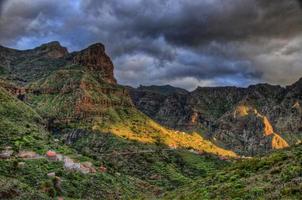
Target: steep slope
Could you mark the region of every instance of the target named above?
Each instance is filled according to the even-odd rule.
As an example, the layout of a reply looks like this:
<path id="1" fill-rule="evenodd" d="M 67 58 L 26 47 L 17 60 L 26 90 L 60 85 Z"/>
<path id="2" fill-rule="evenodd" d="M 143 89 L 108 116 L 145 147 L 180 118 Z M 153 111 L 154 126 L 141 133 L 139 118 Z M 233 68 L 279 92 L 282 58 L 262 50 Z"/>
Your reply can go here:
<path id="1" fill-rule="evenodd" d="M 182 148 L 191 149 L 227 156 L 236 156 L 233 152 L 225 150 L 202 138 L 199 134 L 195 133 L 188 134 L 171 130 L 161 126 L 137 110 L 134 106 L 126 88 L 117 84 L 113 74 L 113 65 L 109 57 L 106 55 L 104 46 L 100 43 L 94 44 L 81 51 L 70 53 L 57 42 L 53 42 L 41 46 L 32 50 L 20 51 L 3 48 L 3 65 L 9 72 L 9 76 L 16 75 L 25 77 L 30 76 L 22 84 L 14 79 L 9 81 L 5 78 L 0 84 L 13 94 L 29 105 L 46 120 L 47 128 L 51 131 L 58 133 L 67 128 L 81 128 L 95 131 L 108 132 L 124 138 L 152 144 L 157 143 L 165 144 L 171 148 Z M 50 61 L 51 68 L 49 69 L 40 63 L 36 58 L 42 58 Z M 34 74 L 30 67 L 26 64 L 27 62 L 38 68 L 42 74 Z M 26 58 L 26 62 L 17 63 L 24 55 Z M 58 65 L 52 62 L 54 60 L 65 64 L 63 65 Z M 181 93 L 186 93 L 186 91 L 179 89 L 174 90 Z M 165 88 L 170 88 L 169 93 L 173 92 L 174 88 L 166 86 Z M 30 70 L 24 71 L 25 68 L 30 68 Z M 163 90 L 158 90 L 159 93 L 163 93 Z"/>
<path id="2" fill-rule="evenodd" d="M 45 79 L 42 79 L 29 85 L 25 90 L 29 92 L 25 95 L 25 101 L 34 108 L 43 118 L 48 119 L 48 124 L 49 128 L 54 127 L 57 129 L 62 128 L 83 128 L 94 131 L 109 132 L 123 138 L 139 141 L 145 143 L 161 143 L 171 147 L 190 148 L 201 151 L 229 156 L 236 156 L 230 151 L 226 151 L 205 140 L 196 133 L 188 134 L 167 129 L 158 124 L 138 111 L 133 105 L 126 89 L 120 86 L 113 84 L 107 84 L 96 74 L 86 70 L 76 69 L 66 69 L 57 71 Z"/>
<path id="3" fill-rule="evenodd" d="M 287 150 L 277 151 L 267 156 L 259 158 L 259 157 L 248 160 L 244 160 L 233 164 L 229 167 L 214 173 L 206 178 L 185 186 L 184 187 L 166 195 L 164 199 L 180 199 L 184 200 L 211 199 L 289 199 L 301 199 L 302 183 L 302 170 L 301 163 L 302 147 L 300 144 L 299 146 L 293 147 Z"/>
<path id="4" fill-rule="evenodd" d="M 244 89 L 232 87 L 204 88 L 199 87 L 192 92 L 185 92 L 175 88 L 174 90 L 170 88 L 169 91 L 174 91 L 165 94 L 157 92 L 159 87 L 155 88 L 151 87 L 142 87 L 131 90 L 131 96 L 135 105 L 143 112 L 163 125 L 173 128 L 183 130 L 196 130 L 209 128 L 210 123 L 214 121 L 230 109 L 243 98 L 245 91 Z M 164 86 L 161 90 L 165 90 Z"/>
<path id="5" fill-rule="evenodd" d="M 22 51 L 8 48 L 0 46 L 0 72 L 2 71 L 1 77 L 6 79 L 15 81 L 18 85 L 19 84 L 23 85 L 30 81 L 35 80 L 47 75 L 53 71 L 67 64 L 67 60 L 64 58 L 68 55 L 67 48 L 63 47 L 57 42 L 50 42 L 34 49 L 26 50 Z"/>
<path id="6" fill-rule="evenodd" d="M 162 125 L 178 130 L 191 131 L 197 131 L 216 144 L 225 148 L 235 151 L 239 154 L 246 155 L 253 155 L 267 152 L 273 149 L 280 148 L 284 148 L 300 142 L 302 135 L 300 124 L 301 117 L 300 98 L 302 92 L 301 88 L 302 82 L 300 80 L 294 84 L 285 88 L 278 86 L 274 86 L 267 84 L 260 84 L 251 86 L 247 88 L 226 87 L 200 88 L 188 93 L 175 93 L 167 95 L 160 94 L 153 90 L 132 89 L 131 96 L 136 107 Z M 265 133 L 265 129 L 269 127 L 273 131 L 269 133 Z M 233 113 L 242 113 L 237 116 Z"/>
<path id="7" fill-rule="evenodd" d="M 17 198 L 44 198 L 61 196 L 73 199 L 95 199 L 99 198 L 116 199 L 154 198 L 163 192 L 188 183 L 197 177 L 206 176 L 210 171 L 228 164 L 219 157 L 212 156 L 212 154 L 230 157 L 236 156 L 233 152 L 222 149 L 208 141 L 195 132 L 189 134 L 168 129 L 161 126 L 135 108 L 126 88 L 117 84 L 113 76 L 113 64 L 105 53 L 104 46 L 100 44 L 95 44 L 82 51 L 71 53 L 59 58 L 50 58 L 63 60 L 65 64 L 61 66 L 52 66 L 51 71 L 43 67 L 28 55 L 27 60 L 41 69 L 41 76 L 38 75 L 34 78 L 29 78 L 24 81 L 9 78 L 15 74 L 6 66 L 7 73 L 3 76 L 0 84 L 12 95 L 16 96 L 15 100 L 35 111 L 47 131 L 40 125 L 47 136 L 39 150 L 31 147 L 26 150 L 37 151 L 43 155 L 47 150 L 51 149 L 68 156 L 77 161 L 90 161 L 96 168 L 100 167 L 104 171 L 86 175 L 66 171 L 61 162 L 53 163 L 43 159 L 25 161 L 25 168 L 15 168 L 16 162 L 15 158 L 2 161 L 0 165 L 3 179 L 14 184 L 10 185 L 0 194 L 6 195 L 9 190 Z M 64 180 L 63 184 L 64 194 L 59 193 L 52 183 L 52 179 L 46 176 L 49 172 L 55 172 Z M 26 75 L 23 67 L 19 66 L 16 73 L 18 76 Z M 16 58 L 25 52 L 21 51 L 15 54 Z M 49 59 L 48 53 L 45 59 Z M 30 71 L 27 76 L 31 77 Z M 27 189 L 23 190 L 24 185 Z M 40 195 L 44 197 L 36 197 Z"/>
<path id="8" fill-rule="evenodd" d="M 64 191 L 63 196 L 78 199 L 88 198 L 125 199 L 144 196 L 143 193 L 149 194 L 148 191 L 141 191 L 145 189 L 140 186 L 144 181 L 137 179 L 133 180 L 125 176 L 119 177 L 109 174 L 98 173 L 89 175 L 84 174 L 67 170 L 62 162 L 56 162 L 48 160 L 42 156 L 50 149 L 68 156 L 75 159 L 89 161 L 98 164 L 93 160 L 78 154 L 74 150 L 59 142 L 53 139 L 51 135 L 43 128 L 43 119 L 31 108 L 16 98 L 0 87 L 0 134 L 1 138 L 0 145 L 0 199 L 49 199 L 60 195 L 53 182 L 53 178 L 46 175 L 50 173 L 54 173 L 58 176 L 60 180 L 64 180 L 62 187 Z M 84 185 L 95 185 L 92 188 Z"/>
<path id="9" fill-rule="evenodd" d="M 0 87 L 0 133 L 1 139 L 0 144 L 0 148 L 3 149 L 7 146 L 13 147 L 16 150 L 23 148 L 33 148 L 38 150 L 42 148 L 45 143 L 47 136 L 47 132 L 44 130 L 42 124 L 41 126 L 42 119 L 39 115 L 28 106 L 9 94 L 9 93 Z"/>

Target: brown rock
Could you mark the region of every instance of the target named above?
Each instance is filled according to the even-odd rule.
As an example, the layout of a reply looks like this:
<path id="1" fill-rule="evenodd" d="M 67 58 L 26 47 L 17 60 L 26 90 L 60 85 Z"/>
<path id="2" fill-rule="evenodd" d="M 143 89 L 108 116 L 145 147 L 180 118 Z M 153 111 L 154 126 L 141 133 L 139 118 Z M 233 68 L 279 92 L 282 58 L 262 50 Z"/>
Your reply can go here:
<path id="1" fill-rule="evenodd" d="M 111 60 L 106 54 L 104 45 L 100 43 L 96 43 L 81 51 L 77 53 L 75 57 L 73 59 L 73 63 L 81 65 L 87 68 L 88 70 L 95 71 L 101 74 L 102 78 L 107 82 L 112 84 L 116 84 L 116 81 L 113 74 L 113 68 L 114 68 L 113 64 Z"/>
<path id="2" fill-rule="evenodd" d="M 13 155 L 14 151 L 9 148 L 5 148 L 5 150 L 1 151 L 0 154 L 0 159 L 7 159 L 11 157 Z"/>
<path id="3" fill-rule="evenodd" d="M 22 151 L 18 153 L 17 157 L 25 159 L 30 159 L 38 157 L 38 156 L 35 152 L 31 151 Z"/>

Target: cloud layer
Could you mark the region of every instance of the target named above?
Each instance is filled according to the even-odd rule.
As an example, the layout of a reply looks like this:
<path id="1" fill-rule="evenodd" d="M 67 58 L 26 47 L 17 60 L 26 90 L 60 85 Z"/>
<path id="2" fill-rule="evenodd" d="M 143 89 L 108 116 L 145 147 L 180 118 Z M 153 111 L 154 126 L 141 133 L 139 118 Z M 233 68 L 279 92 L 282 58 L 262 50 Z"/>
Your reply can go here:
<path id="1" fill-rule="evenodd" d="M 266 82 L 285 85 L 293 82 L 302 76 L 302 29 L 302 12 L 300 0 L 168 0 L 152 0 L 148 1 L 138 0 L 77 0 L 73 1 L 65 0 L 34 0 L 30 3 L 26 0 L 0 0 L 0 43 L 7 46 L 24 49 L 33 47 L 51 40 L 58 40 L 71 50 L 77 50 L 85 47 L 94 42 L 103 42 L 115 65 L 115 73 L 120 83 L 136 86 L 140 84 L 170 84 L 192 90 L 198 86 L 236 85 L 241 86 L 259 82 Z"/>

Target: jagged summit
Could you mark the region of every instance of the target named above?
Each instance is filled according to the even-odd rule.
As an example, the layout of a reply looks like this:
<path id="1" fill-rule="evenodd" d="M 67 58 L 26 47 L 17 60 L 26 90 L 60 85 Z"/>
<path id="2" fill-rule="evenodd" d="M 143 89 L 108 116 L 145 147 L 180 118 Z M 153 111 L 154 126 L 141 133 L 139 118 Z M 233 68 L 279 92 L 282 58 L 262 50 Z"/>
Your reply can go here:
<path id="1" fill-rule="evenodd" d="M 39 79 L 48 75 L 55 70 L 64 68 L 73 64 L 80 65 L 83 69 L 87 69 L 96 73 L 106 82 L 111 84 L 115 84 L 117 83 L 113 73 L 114 66 L 110 58 L 105 52 L 105 46 L 100 43 L 95 43 L 80 51 L 69 53 L 66 47 L 62 46 L 59 41 L 51 41 L 51 42 L 43 44 L 33 49 L 23 50 L 16 50 L 0 46 L 0 63 L 1 71 L 7 72 L 7 75 L 14 74 L 13 77 L 9 77 L 9 79 L 15 79 L 22 80 L 20 84 L 26 84 L 26 82 Z"/>
<path id="2" fill-rule="evenodd" d="M 104 44 L 97 42 L 99 43 L 95 43 L 90 45 L 85 49 L 91 49 L 104 51 L 105 53 L 105 48 Z"/>
<path id="3" fill-rule="evenodd" d="M 48 56 L 52 58 L 61 58 L 68 55 L 69 54 L 67 48 L 62 46 L 61 45 L 58 41 L 54 41 L 47 43 L 43 44 L 40 46 L 35 48 L 34 51 L 38 51 L 40 53 L 44 54 L 44 53 Z"/>
<path id="4" fill-rule="evenodd" d="M 116 84 L 117 83 L 115 78 L 114 77 L 113 71 L 114 67 L 112 62 L 108 55 L 105 53 L 105 49 L 104 45 L 100 43 L 96 43 L 96 44 L 91 45 L 87 48 L 78 52 L 76 52 L 76 54 L 73 59 L 73 63 L 81 65 L 92 71 L 97 71 L 102 74 L 103 79 L 107 82 L 112 84 Z"/>

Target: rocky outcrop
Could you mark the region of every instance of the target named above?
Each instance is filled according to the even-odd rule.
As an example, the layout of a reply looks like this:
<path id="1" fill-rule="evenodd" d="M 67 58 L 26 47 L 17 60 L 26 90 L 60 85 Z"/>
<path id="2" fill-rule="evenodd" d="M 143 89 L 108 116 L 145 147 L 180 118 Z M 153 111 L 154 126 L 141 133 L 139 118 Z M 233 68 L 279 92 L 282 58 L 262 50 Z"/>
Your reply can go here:
<path id="1" fill-rule="evenodd" d="M 245 90 L 241 88 L 230 87 L 204 88 L 199 87 L 194 92 L 189 92 L 175 88 L 175 90 L 169 89 L 170 92 L 163 93 L 158 91 L 164 90 L 165 86 L 161 89 L 159 85 L 155 88 L 151 87 L 142 86 L 136 89 L 130 89 L 130 94 L 135 105 L 143 112 L 163 125 L 176 129 L 189 130 L 209 127 L 211 122 L 215 121 L 217 119 L 230 109 L 234 105 L 241 100 L 245 94 Z"/>
<path id="2" fill-rule="evenodd" d="M 58 42 L 53 40 L 53 42 L 47 43 L 33 49 L 25 50 L 17 50 L 0 46 L 0 75 L 5 72 L 7 79 L 14 80 L 16 83 L 24 85 L 32 81 L 37 80 L 50 74 L 54 71 L 60 69 L 73 65 L 79 65 L 88 70 L 96 73 L 106 82 L 112 84 L 116 84 L 116 79 L 114 78 L 113 71 L 114 67 L 112 61 L 105 52 L 105 48 L 103 44 L 99 43 L 94 44 L 83 50 L 82 51 L 69 53 L 67 49 Z"/>
<path id="3" fill-rule="evenodd" d="M 116 79 L 114 78 L 113 71 L 114 66 L 111 60 L 107 55 L 105 52 L 105 48 L 103 44 L 99 43 L 96 43 L 81 51 L 77 53 L 76 54 L 73 59 L 73 63 L 81 65 L 85 67 L 89 70 L 94 71 L 100 74 L 105 81 L 112 84 L 116 84 Z"/>
<path id="4" fill-rule="evenodd" d="M 267 84 L 263 84 L 253 85 L 247 88 L 225 87 L 208 87 L 204 88 L 200 87 L 191 92 L 183 93 L 171 93 L 167 94 L 159 93 L 157 88 L 152 92 L 152 88 L 142 89 L 143 87 L 136 89 L 131 89 L 131 96 L 135 106 L 143 112 L 163 125 L 176 129 L 185 130 L 196 130 L 203 134 L 217 144 L 228 149 L 234 150 L 236 153 L 249 156 L 264 153 L 273 149 L 284 148 L 294 144 L 299 143 L 302 139 L 302 79 L 292 85 L 285 88 L 280 86 L 275 86 Z"/>
<path id="5" fill-rule="evenodd" d="M 32 49 L 32 53 L 46 56 L 50 58 L 59 59 L 57 58 L 62 58 L 68 55 L 68 51 L 66 47 L 61 46 L 61 45 L 58 41 L 54 41 L 49 43 L 44 44 L 39 47 L 38 47 L 33 50 Z"/>

